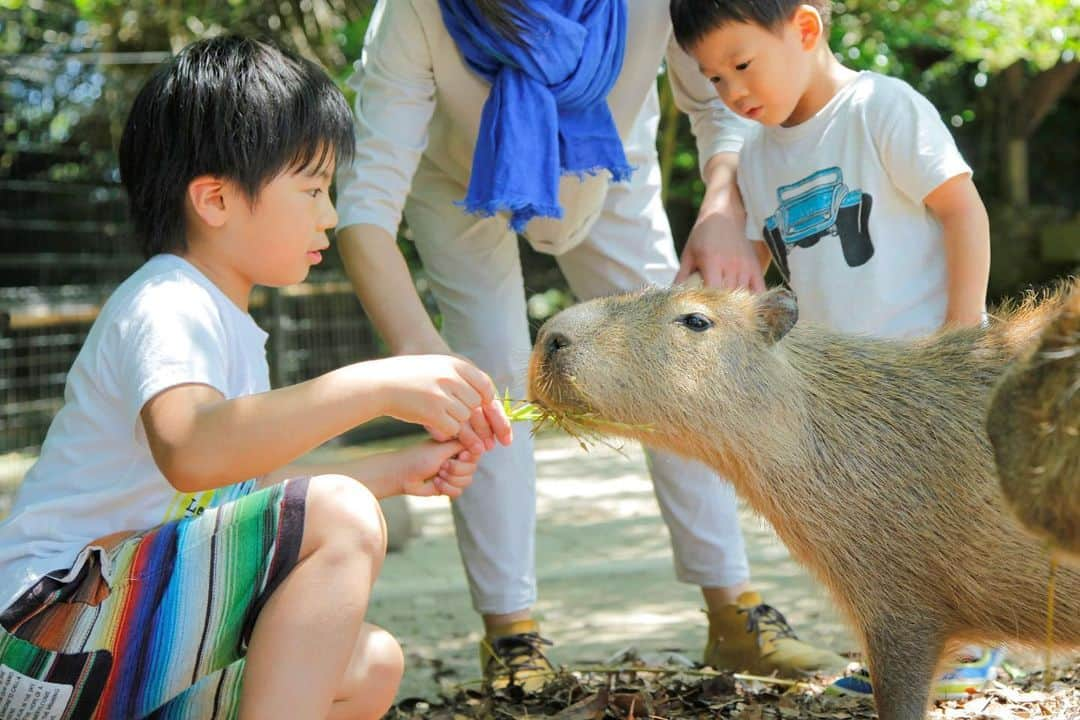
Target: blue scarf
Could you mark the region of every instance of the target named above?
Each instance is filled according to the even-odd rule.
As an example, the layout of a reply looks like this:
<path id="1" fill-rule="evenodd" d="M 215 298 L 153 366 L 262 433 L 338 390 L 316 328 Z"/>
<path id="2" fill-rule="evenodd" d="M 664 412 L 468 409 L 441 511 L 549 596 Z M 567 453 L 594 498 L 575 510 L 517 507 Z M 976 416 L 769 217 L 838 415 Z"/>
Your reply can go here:
<path id="1" fill-rule="evenodd" d="M 467 212 L 488 216 L 503 210 L 511 211 L 511 228 L 520 233 L 533 216 L 563 217 L 557 196 L 561 174 L 585 174 L 608 170 L 616 182 L 628 179 L 633 169 L 628 164 L 606 98 L 622 68 L 626 34 L 626 0 L 534 0 L 526 3 L 532 12 L 519 18 L 521 45 L 513 43 L 491 28 L 469 0 L 439 0 L 444 22 L 468 66 L 492 85 L 483 109 L 467 194 L 463 204 Z"/>

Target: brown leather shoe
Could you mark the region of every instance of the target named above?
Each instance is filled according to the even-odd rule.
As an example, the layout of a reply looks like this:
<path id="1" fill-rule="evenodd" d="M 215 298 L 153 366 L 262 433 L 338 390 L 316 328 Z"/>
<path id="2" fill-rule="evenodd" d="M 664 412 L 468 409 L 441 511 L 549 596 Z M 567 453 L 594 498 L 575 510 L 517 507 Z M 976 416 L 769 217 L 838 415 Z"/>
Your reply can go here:
<path id="1" fill-rule="evenodd" d="M 774 608 L 763 603 L 760 595 L 755 592 L 744 592 L 738 597 L 736 603 L 728 605 L 719 611 L 708 614 L 709 620 L 708 638 L 704 655 L 704 664 L 719 670 L 794 678 L 815 674 L 841 673 L 849 663 L 847 659 L 831 651 L 815 647 L 798 639 L 782 614 Z"/>
<path id="2" fill-rule="evenodd" d="M 488 632 L 480 643 L 480 657 L 485 689 L 500 689 L 512 685 L 520 686 L 525 692 L 535 692 L 554 676 L 555 670 L 543 651 L 543 646 L 553 644 L 540 636 L 538 623 L 530 619 L 505 624 Z"/>

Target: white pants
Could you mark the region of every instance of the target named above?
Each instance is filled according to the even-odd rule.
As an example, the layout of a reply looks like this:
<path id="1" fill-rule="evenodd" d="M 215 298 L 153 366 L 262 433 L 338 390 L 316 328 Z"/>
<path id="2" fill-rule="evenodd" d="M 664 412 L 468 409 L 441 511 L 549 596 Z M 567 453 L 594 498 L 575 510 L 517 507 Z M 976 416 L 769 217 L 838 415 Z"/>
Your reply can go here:
<path id="1" fill-rule="evenodd" d="M 450 346 L 491 375 L 500 393 L 508 387 L 513 398 L 525 398 L 526 369 L 531 346 L 517 236 L 509 231 L 506 217 L 480 218 L 466 214 L 452 204 L 465 196 L 465 188 L 423 160 L 413 181 L 413 191 L 404 212 L 443 318 L 443 334 Z M 533 444 L 527 426 L 516 427 L 511 447 L 499 447 L 483 456 L 469 490 L 453 503 L 458 543 L 471 589 L 474 608 L 482 614 L 502 614 L 533 607 L 536 600 L 534 549 L 536 502 Z M 583 243 L 556 258 L 573 292 L 581 301 L 610 293 L 639 289 L 648 284 L 670 286 L 678 266 L 669 224 L 661 202 L 659 170 L 654 152 L 628 156 L 637 167 L 631 182 L 611 185 L 603 214 Z M 704 587 L 730 587 L 748 579 L 749 573 L 733 488 L 705 466 L 661 452 L 645 450 L 657 498 L 671 537 L 678 580 Z"/>

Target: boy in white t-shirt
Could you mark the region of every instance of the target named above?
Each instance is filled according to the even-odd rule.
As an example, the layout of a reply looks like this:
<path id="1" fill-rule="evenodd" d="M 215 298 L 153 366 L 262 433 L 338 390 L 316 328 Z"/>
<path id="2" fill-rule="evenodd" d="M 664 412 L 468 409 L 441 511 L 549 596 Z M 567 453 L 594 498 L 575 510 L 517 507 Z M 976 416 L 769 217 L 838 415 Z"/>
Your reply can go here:
<path id="1" fill-rule="evenodd" d="M 945 326 L 973 326 L 982 320 L 989 272 L 989 229 L 986 211 L 972 180 L 972 173 L 933 106 L 905 82 L 870 72 L 856 72 L 841 65 L 827 45 L 830 0 L 756 2 L 752 0 L 671 0 L 674 33 L 681 46 L 693 56 L 728 108 L 758 124 L 748 134 L 740 154 L 738 181 L 747 214 L 747 234 L 764 270 L 772 260 L 798 297 L 800 319 L 843 331 L 899 338 L 930 334 Z M 994 675 L 998 651 L 967 650 L 977 656 L 950 669 L 939 681 L 938 696 L 966 696 L 966 688 L 980 686 Z M 861 695 L 872 691 L 864 674 L 838 680 L 833 689 Z M 733 255 L 751 252 L 748 248 L 732 248 Z"/>
<path id="2" fill-rule="evenodd" d="M 236 36 L 193 43 L 156 71 L 133 103 L 119 149 L 120 170 L 146 263 L 117 289 L 103 308 L 68 376 L 64 401 L 0 531 L 0 685 L 0 717 L 127 718 L 378 718 L 392 702 L 402 671 L 402 653 L 391 635 L 365 622 L 366 605 L 385 552 L 385 530 L 376 498 L 397 493 L 458 496 L 470 482 L 479 455 L 512 438 L 490 378 L 460 358 L 417 356 L 357 363 L 294 386 L 270 391 L 262 331 L 247 312 L 254 285 L 280 286 L 303 281 L 328 244 L 326 231 L 338 222 L 329 194 L 335 163 L 353 153 L 352 114 L 341 92 L 318 66 L 266 44 Z M 349 428 L 383 414 L 425 425 L 435 439 L 352 463 L 344 473 L 286 480 L 289 462 Z"/>

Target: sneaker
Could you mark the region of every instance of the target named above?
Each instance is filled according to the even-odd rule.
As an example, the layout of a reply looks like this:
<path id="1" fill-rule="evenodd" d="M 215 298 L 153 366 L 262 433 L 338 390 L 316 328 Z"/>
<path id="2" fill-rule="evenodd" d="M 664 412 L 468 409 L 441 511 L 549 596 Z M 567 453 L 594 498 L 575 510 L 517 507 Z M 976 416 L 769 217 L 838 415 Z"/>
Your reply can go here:
<path id="1" fill-rule="evenodd" d="M 998 668 L 1004 657 L 1004 652 L 999 648 L 975 648 L 975 652 L 954 664 L 939 677 L 935 689 L 935 695 L 938 700 L 959 700 L 986 689 L 996 678 Z"/>
<path id="2" fill-rule="evenodd" d="M 998 667 L 1003 659 L 1004 653 L 1000 648 L 980 649 L 978 656 L 963 659 L 955 663 L 938 678 L 934 690 L 935 700 L 966 700 L 970 695 L 984 690 L 996 677 Z M 867 669 L 861 665 L 835 681 L 825 689 L 826 694 L 864 697 L 868 698 L 872 697 L 872 687 Z"/>
<path id="3" fill-rule="evenodd" d="M 738 597 L 736 603 L 709 614 L 709 633 L 704 655 L 704 664 L 719 670 L 796 678 L 819 673 L 839 673 L 849 664 L 847 659 L 833 652 L 815 647 L 798 639 L 781 612 L 764 603 L 757 592 L 744 592 Z"/>
<path id="4" fill-rule="evenodd" d="M 533 620 L 524 620 L 506 624 L 488 632 L 480 643 L 480 657 L 485 689 L 496 690 L 516 685 L 526 692 L 537 692 L 555 673 L 554 668 L 543 652 L 542 647 L 552 645 L 551 641 L 540 636 L 538 623 Z"/>
<path id="5" fill-rule="evenodd" d="M 860 665 L 850 670 L 843 676 L 833 682 L 825 688 L 824 693 L 828 695 L 859 697 L 871 699 L 873 695 L 872 686 L 870 682 L 868 668 Z"/>

